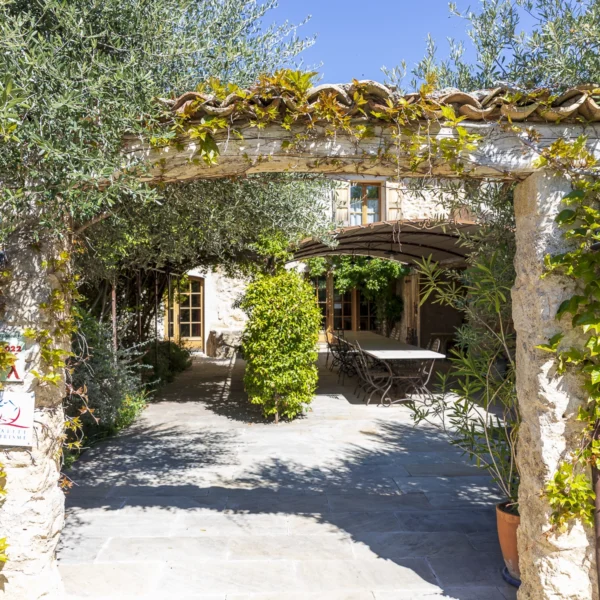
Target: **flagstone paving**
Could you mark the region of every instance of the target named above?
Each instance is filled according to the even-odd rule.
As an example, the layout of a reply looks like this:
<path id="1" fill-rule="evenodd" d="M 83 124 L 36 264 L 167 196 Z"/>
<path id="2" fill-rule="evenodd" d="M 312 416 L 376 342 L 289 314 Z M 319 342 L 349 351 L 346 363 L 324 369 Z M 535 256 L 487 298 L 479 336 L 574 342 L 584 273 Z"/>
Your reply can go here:
<path id="1" fill-rule="evenodd" d="M 510 600 L 517 595 L 501 578 L 502 561 L 495 531 L 494 505 L 498 500 L 489 479 L 457 452 L 437 429 L 413 425 L 407 407 L 366 406 L 352 393 L 354 382 L 339 386 L 336 375 L 326 370 L 321 356 L 321 383 L 310 413 L 292 423 L 266 424 L 254 407 L 247 407 L 242 388 L 243 362 L 199 359 L 159 396 L 132 428 L 119 436 L 90 449 L 69 473 L 77 484 L 67 499 L 67 522 L 58 554 L 68 599 L 176 600 L 417 600 L 451 598 L 458 600 Z"/>

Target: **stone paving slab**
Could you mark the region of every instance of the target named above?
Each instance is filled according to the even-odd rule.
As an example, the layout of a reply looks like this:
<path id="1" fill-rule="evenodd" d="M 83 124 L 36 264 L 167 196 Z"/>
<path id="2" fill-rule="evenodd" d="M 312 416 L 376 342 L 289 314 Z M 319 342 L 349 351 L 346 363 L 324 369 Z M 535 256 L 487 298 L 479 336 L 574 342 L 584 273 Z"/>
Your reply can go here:
<path id="1" fill-rule="evenodd" d="M 482 476 L 463 476 L 451 477 L 447 476 L 427 477 L 408 476 L 408 473 L 406 477 L 396 477 L 395 481 L 401 491 L 408 492 L 424 492 L 443 493 L 464 491 L 467 495 L 477 493 L 492 495 L 496 493 L 496 489 L 491 478 Z"/>
<path id="2" fill-rule="evenodd" d="M 391 533 L 369 533 L 361 536 L 361 541 L 354 543 L 354 553 L 357 558 L 373 559 L 383 555 L 391 559 L 401 559 L 419 557 L 429 557 L 445 555 L 450 547 L 455 552 L 469 553 L 474 549 L 466 535 L 454 532 L 437 532 L 433 533 L 415 532 L 393 532 Z"/>
<path id="3" fill-rule="evenodd" d="M 516 591 L 507 587 L 505 588 L 499 588 L 492 586 L 471 586 L 469 587 L 453 587 L 447 588 L 444 592 L 430 593 L 416 595 L 412 592 L 374 592 L 374 600 L 516 600 Z"/>
<path id="4" fill-rule="evenodd" d="M 317 535 L 324 532 L 333 533 L 346 537 L 361 536 L 371 533 L 397 532 L 403 530 L 395 514 L 391 512 L 373 512 L 365 511 L 362 512 L 335 513 L 335 518 L 331 515 L 322 515 L 318 514 L 308 515 L 289 515 L 288 520 L 288 527 L 291 535 Z"/>
<path id="5" fill-rule="evenodd" d="M 478 551 L 459 551 L 443 555 L 439 554 L 428 557 L 428 561 L 442 586 L 460 586 L 467 582 L 475 584 L 492 584 L 498 580 L 498 564 L 502 559 L 501 553 L 497 550 L 491 554 Z"/>
<path id="6" fill-rule="evenodd" d="M 438 510 L 422 513 L 399 512 L 395 513 L 395 517 L 399 522 L 399 529 L 403 531 L 444 532 L 454 531 L 468 533 L 495 531 L 496 523 L 495 513 L 488 509 L 480 510 Z"/>
<path id="7" fill-rule="evenodd" d="M 369 591 L 351 592 L 341 591 L 316 592 L 308 594 L 305 592 L 293 593 L 288 592 L 273 594 L 227 594 L 227 600 L 374 600 L 373 593 Z"/>
<path id="8" fill-rule="evenodd" d="M 210 561 L 229 560 L 233 561 L 256 560 L 270 561 L 289 560 L 327 559 L 334 555 L 342 559 L 350 560 L 354 558 L 353 547 L 350 539 L 342 540 L 336 534 L 321 534 L 313 536 L 291 536 L 287 534 L 240 536 L 216 536 L 152 538 L 111 538 L 102 548 L 94 562 L 100 563 L 153 561 L 159 555 L 167 562 L 183 562 L 187 560 Z"/>
<path id="9" fill-rule="evenodd" d="M 58 556 L 69 600 L 387 600 L 514 600 L 516 593 L 501 580 L 502 563 L 496 538 L 494 505 L 498 496 L 487 475 L 470 464 L 435 427 L 414 427 L 408 407 L 365 406 L 352 392 L 354 385 L 338 386 L 337 376 L 322 368 L 319 393 L 306 417 L 278 425 L 264 422 L 258 411 L 246 402 L 241 385 L 243 363 L 202 359 L 163 392 L 164 401 L 153 403 L 129 431 L 89 450 L 70 473 L 77 485 L 67 500 L 67 521 Z"/>
<path id="10" fill-rule="evenodd" d="M 93 564 L 73 564 L 61 565 L 61 571 L 67 595 L 83 599 L 94 599 L 101 597 L 121 598 L 135 596 L 144 598 L 157 590 L 165 566 L 159 562 L 140 564 L 105 564 L 101 565 Z"/>

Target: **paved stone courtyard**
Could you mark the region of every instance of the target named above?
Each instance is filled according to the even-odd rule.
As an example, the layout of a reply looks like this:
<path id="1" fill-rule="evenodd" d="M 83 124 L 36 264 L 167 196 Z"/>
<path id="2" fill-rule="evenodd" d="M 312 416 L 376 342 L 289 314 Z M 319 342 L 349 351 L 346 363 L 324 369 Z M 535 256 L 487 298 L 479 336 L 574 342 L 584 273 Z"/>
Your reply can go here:
<path id="1" fill-rule="evenodd" d="M 200 359 L 161 394 L 134 426 L 123 434 L 90 449 L 69 473 L 77 484 L 67 499 L 67 522 L 58 556 L 69 600 L 79 599 L 362 600 L 504 600 L 517 598 L 514 589 L 503 583 L 500 572 L 502 565 L 495 529 L 494 505 L 497 499 L 489 479 L 465 460 L 436 429 L 413 426 L 408 408 L 366 406 L 352 394 L 354 381 L 338 386 L 337 376 L 326 370 L 321 356 L 321 384 L 310 413 L 293 423 L 265 424 L 253 407 L 247 408 L 242 387 L 243 363 Z"/>

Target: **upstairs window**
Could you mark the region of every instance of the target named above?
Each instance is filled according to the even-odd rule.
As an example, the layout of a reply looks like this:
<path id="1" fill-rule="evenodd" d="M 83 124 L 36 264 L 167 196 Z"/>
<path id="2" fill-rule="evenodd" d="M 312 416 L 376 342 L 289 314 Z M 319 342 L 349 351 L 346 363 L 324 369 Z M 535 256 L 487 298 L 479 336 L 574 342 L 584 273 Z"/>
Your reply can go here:
<path id="1" fill-rule="evenodd" d="M 356 183 L 351 185 L 350 196 L 350 225 L 364 225 L 377 222 L 381 220 L 381 186 L 378 184 L 370 184 Z"/>

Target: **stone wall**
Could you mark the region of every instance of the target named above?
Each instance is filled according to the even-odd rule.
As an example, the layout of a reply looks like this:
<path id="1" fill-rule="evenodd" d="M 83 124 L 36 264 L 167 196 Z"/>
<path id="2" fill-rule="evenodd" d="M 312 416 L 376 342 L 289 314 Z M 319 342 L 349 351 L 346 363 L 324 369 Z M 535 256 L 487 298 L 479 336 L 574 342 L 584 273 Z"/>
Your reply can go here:
<path id="1" fill-rule="evenodd" d="M 553 276 L 541 280 L 544 255 L 565 251 L 565 245 L 554 219 L 561 209 L 561 199 L 571 189 L 567 180 L 543 172 L 531 176 L 518 186 L 515 198 L 517 232 L 516 281 L 513 291 L 513 311 L 517 337 L 517 390 L 522 420 L 519 437 L 518 460 L 522 481 L 519 494 L 521 521 L 519 532 L 520 565 L 523 584 L 519 592 L 519 600 L 597 600 L 593 534 L 577 523 L 564 535 L 551 532 L 549 520 L 551 511 L 548 503 L 541 493 L 566 451 L 573 447 L 582 425 L 576 421 L 577 410 L 585 398 L 580 381 L 571 375 L 557 376 L 552 355 L 534 349 L 536 345 L 547 342 L 550 337 L 560 331 L 565 333 L 565 344 L 575 340 L 575 333 L 569 328 L 568 319 L 557 322 L 555 316 L 559 305 L 573 293 L 574 285 L 572 281 Z"/>
<path id="2" fill-rule="evenodd" d="M 59 477 L 59 455 L 64 418 L 62 408 L 64 385 L 39 385 L 30 371 L 40 368 L 39 348 L 35 345 L 28 350 L 27 375 L 22 383 L 6 384 L 5 389 L 15 392 L 35 392 L 34 432 L 32 448 L 1 448 L 0 461 L 6 466 L 6 493 L 0 509 L 0 537 L 7 537 L 9 559 L 0 572 L 0 596 L 5 600 L 61 600 L 64 596 L 54 554 L 64 519 L 64 494 L 57 485 Z M 40 303 L 48 300 L 51 292 L 58 284 L 57 279 L 50 273 L 44 263 L 57 254 L 55 248 L 44 244 L 34 244 L 24 235 L 14 237 L 7 245 L 8 264 L 11 272 L 10 284 L 2 290 L 4 303 L 0 310 L 2 329 L 21 331 L 26 327 L 51 329 L 53 325 L 39 308 Z"/>
<path id="3" fill-rule="evenodd" d="M 418 191 L 411 188 L 408 181 L 397 183 L 399 182 L 387 181 L 386 189 L 387 220 L 414 220 L 443 218 L 448 217 L 448 210 L 442 205 L 439 193 L 434 188 L 430 189 L 424 187 Z"/>
<path id="4" fill-rule="evenodd" d="M 229 277 L 217 270 L 204 273 L 193 271 L 189 275 L 196 275 L 205 277 L 205 344 L 206 352 L 209 356 L 224 357 L 231 355 L 231 346 L 238 343 L 248 317 L 237 305 L 246 288 L 247 280 Z"/>

